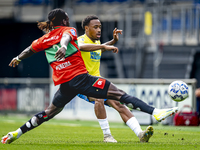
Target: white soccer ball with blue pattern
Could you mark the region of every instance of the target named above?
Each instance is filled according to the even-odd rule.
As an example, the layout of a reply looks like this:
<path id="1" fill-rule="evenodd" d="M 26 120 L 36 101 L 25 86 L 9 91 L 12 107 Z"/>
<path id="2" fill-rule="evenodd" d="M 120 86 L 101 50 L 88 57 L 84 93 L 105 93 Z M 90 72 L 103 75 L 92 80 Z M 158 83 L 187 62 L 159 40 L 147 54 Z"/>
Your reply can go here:
<path id="1" fill-rule="evenodd" d="M 177 102 L 180 102 L 186 99 L 189 95 L 188 90 L 188 86 L 185 82 L 178 80 L 173 82 L 169 85 L 168 92 L 168 93 L 171 99 Z"/>

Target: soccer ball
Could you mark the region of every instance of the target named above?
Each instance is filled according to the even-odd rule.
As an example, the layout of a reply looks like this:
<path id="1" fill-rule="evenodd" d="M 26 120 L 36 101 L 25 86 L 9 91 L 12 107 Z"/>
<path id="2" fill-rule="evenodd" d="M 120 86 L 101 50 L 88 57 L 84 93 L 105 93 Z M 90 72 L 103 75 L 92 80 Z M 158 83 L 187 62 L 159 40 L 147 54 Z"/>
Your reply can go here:
<path id="1" fill-rule="evenodd" d="M 169 85 L 168 89 L 168 93 L 171 99 L 175 101 L 180 102 L 184 100 L 189 96 L 188 91 L 188 86 L 185 82 L 178 80 L 173 82 Z"/>

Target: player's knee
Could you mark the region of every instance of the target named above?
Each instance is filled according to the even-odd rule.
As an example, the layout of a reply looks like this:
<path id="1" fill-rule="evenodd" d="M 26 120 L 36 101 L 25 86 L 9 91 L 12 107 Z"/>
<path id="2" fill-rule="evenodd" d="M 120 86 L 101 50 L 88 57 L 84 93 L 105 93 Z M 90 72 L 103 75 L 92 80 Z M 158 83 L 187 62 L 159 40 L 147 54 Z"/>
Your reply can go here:
<path id="1" fill-rule="evenodd" d="M 95 103 L 97 102 L 98 103 L 104 103 L 104 99 L 97 99 L 96 98 Z"/>
<path id="2" fill-rule="evenodd" d="M 104 99 L 95 99 L 95 107 L 100 107 L 104 106 Z"/>
<path id="3" fill-rule="evenodd" d="M 52 104 L 57 107 L 59 108 L 63 108 L 67 103 L 71 101 L 72 100 L 68 97 L 67 96 L 67 95 L 60 91 L 62 90 L 60 89 L 55 93 Z"/>
<path id="4" fill-rule="evenodd" d="M 124 105 L 119 102 L 116 102 L 117 107 L 120 109 L 124 109 L 126 107 Z"/>

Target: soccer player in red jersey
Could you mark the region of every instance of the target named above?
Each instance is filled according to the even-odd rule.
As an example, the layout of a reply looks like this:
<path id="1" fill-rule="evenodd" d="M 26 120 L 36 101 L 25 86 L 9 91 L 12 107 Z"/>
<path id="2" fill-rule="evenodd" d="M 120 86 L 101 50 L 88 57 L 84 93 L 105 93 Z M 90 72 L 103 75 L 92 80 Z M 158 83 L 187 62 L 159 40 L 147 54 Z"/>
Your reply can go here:
<path id="1" fill-rule="evenodd" d="M 12 59 L 9 65 L 11 67 L 16 67 L 20 62 L 22 60 L 29 57 L 37 52 L 44 51 L 46 52 L 46 56 L 49 63 L 53 69 L 53 73 L 52 77 L 55 85 L 60 85 L 59 90 L 55 94 L 52 102 L 49 107 L 45 110 L 33 116 L 32 118 L 19 128 L 16 131 L 10 132 L 2 138 L 1 142 L 4 144 L 9 144 L 16 140 L 23 134 L 31 130 L 52 118 L 60 112 L 62 111 L 63 107 L 75 97 L 79 93 L 90 97 L 111 99 L 119 101 L 127 104 L 131 103 L 135 109 L 138 108 L 142 111 L 152 115 L 156 118 L 157 121 L 160 121 L 171 115 L 175 113 L 178 109 L 177 107 L 169 109 L 157 109 L 153 107 L 148 105 L 141 100 L 135 97 L 131 96 L 127 94 L 123 91 L 119 89 L 112 83 L 107 80 L 100 77 L 95 77 L 88 74 L 86 69 L 78 47 L 76 29 L 69 26 L 69 18 L 66 12 L 61 9 L 55 9 L 50 11 L 48 15 L 48 21 L 44 22 L 39 22 L 38 25 L 39 29 L 47 31 L 48 33 L 36 40 L 27 48 L 23 51 L 16 57 Z M 150 134 L 142 137 L 144 141 L 151 136 Z M 109 47 L 108 45 L 108 49 L 118 50 L 117 47 Z M 103 45 L 100 49 L 105 47 Z"/>

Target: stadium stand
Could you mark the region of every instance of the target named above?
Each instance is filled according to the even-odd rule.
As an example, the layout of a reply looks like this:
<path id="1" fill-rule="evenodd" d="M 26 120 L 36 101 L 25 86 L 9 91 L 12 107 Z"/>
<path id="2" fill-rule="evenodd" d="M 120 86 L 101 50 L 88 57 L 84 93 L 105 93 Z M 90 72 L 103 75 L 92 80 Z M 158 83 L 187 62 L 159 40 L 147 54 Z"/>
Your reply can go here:
<path id="1" fill-rule="evenodd" d="M 158 67 L 159 67 L 158 72 L 158 78 L 184 78 L 189 77 L 189 74 L 191 70 L 190 66 L 191 66 L 193 62 L 193 58 L 195 53 L 195 47 L 187 46 L 164 46 L 161 53 L 163 53 L 162 56 L 162 58 Z M 153 78 L 153 73 L 154 69 L 153 67 L 156 60 L 154 54 L 152 53 L 147 53 L 145 57 L 146 57 L 144 73 L 143 72 L 142 78 Z"/>
<path id="2" fill-rule="evenodd" d="M 12 18 L 13 14 L 14 4 L 15 0 L 1 0 L 0 5 L 0 19 L 3 19 Z"/>
<path id="3" fill-rule="evenodd" d="M 55 6 L 56 0 L 0 0 L 0 19 L 14 20 L 15 23 L 35 23 L 35 21 L 46 20 L 46 12 L 55 7 L 60 6 L 64 9 L 69 12 L 72 20 L 70 20 L 73 26 L 77 27 L 78 33 L 82 34 L 83 32 L 80 25 L 82 18 L 90 14 L 94 14 L 98 15 L 103 25 L 102 32 L 102 37 L 101 39 L 102 43 L 111 39 L 112 37 L 112 30 L 117 27 L 123 30 L 123 34 L 120 38 L 120 41 L 116 44 L 120 49 L 119 55 L 116 56 L 109 52 L 102 55 L 103 76 L 111 78 L 123 77 L 128 78 L 152 78 L 156 77 L 163 78 L 188 78 L 188 68 L 191 67 L 193 51 L 199 44 L 199 22 L 200 24 L 199 15 L 200 12 L 199 7 L 199 0 L 190 1 L 178 0 L 161 1 L 164 3 L 156 3 L 152 0 L 144 1 L 146 0 L 70 0 L 62 0 L 62 5 L 56 5 Z M 144 12 L 148 10 L 151 12 L 153 16 L 152 34 L 149 36 L 144 35 Z M 161 55 L 159 66 L 155 69 L 155 62 L 156 52 L 159 56 Z M 163 42 L 163 53 L 159 53 L 158 44 Z M 5 25 L 0 24 L 4 27 Z"/>

